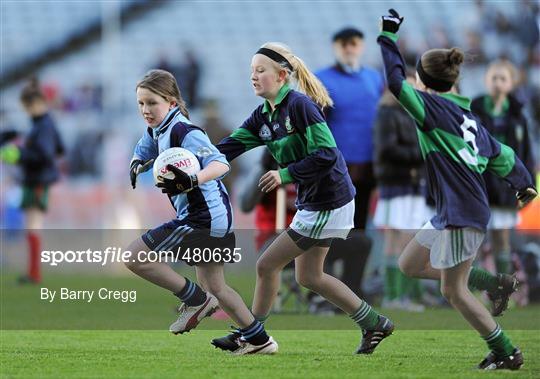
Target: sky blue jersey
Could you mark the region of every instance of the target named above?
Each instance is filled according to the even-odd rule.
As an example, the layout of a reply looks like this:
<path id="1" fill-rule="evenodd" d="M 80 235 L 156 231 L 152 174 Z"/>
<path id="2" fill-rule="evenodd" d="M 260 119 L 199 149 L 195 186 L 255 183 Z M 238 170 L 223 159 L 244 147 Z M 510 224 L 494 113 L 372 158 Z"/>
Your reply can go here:
<path id="1" fill-rule="evenodd" d="M 192 152 L 198 159 L 202 170 L 211 162 L 216 161 L 229 165 L 224 155 L 219 152 L 202 129 L 191 124 L 189 120 L 182 115 L 178 108 L 173 108 L 158 127 L 147 129 L 135 147 L 133 158 L 145 161 L 156 158 L 161 152 L 173 147 L 182 147 Z M 225 187 L 219 178 L 207 182 L 189 192 L 169 197 L 179 219 L 185 221 L 187 225 L 195 229 L 209 229 L 212 236 L 221 237 L 232 231 L 233 215 L 229 197 Z"/>

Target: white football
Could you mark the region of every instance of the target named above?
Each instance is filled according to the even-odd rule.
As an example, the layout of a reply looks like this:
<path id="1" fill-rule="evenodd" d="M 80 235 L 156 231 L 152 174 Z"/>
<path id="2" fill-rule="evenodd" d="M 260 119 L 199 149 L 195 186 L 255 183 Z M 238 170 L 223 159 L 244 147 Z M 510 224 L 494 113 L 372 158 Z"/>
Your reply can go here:
<path id="1" fill-rule="evenodd" d="M 171 164 L 182 170 L 184 172 L 190 175 L 196 174 L 201 170 L 199 162 L 196 156 L 190 151 L 186 149 L 178 147 L 174 147 L 163 151 L 155 160 L 153 166 L 153 170 L 154 182 L 157 184 L 163 180 L 160 178 L 174 179 L 174 174 L 167 169 L 167 165 Z"/>

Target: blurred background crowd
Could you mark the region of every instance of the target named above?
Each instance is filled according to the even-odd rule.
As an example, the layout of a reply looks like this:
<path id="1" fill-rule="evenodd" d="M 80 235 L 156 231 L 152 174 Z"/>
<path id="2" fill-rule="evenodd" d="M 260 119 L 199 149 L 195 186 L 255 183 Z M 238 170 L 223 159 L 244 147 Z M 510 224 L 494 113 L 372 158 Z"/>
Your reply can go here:
<path id="1" fill-rule="evenodd" d="M 538 155 L 540 140 L 540 54 L 539 39 L 540 7 L 536 1 L 468 1 L 302 2 L 124 0 L 120 1 L 5 1 L 1 3 L 1 45 L 0 116 L 2 132 L 14 131 L 10 142 L 22 143 L 32 121 L 21 104 L 21 91 L 30 78 L 38 78 L 41 92 L 63 142 L 63 156 L 59 158 L 60 180 L 51 188 L 45 227 L 63 229 L 150 228 L 172 217 L 169 201 L 154 188 L 151 174 L 143 175 L 135 192 L 129 184 L 128 168 L 134 145 L 146 129 L 136 106 L 135 84 L 149 68 L 162 68 L 176 76 L 194 124 L 204 127 L 214 144 L 229 134 L 262 101 L 253 95 L 249 78 L 251 56 L 266 41 L 281 41 L 291 46 L 327 86 L 332 97 L 359 98 L 342 106 L 353 114 L 343 116 L 339 101 L 328 113 L 328 123 L 346 159 L 357 190 L 355 224 L 358 233 L 350 235 L 353 244 L 333 244 L 327 267 L 361 295 L 382 298 L 384 306 L 419 311 L 426 305 L 441 304 L 437 289 L 398 276 L 396 260 L 405 240 L 433 214 L 422 177 L 422 163 L 412 125 L 406 114 L 396 114 L 396 105 L 384 91 L 381 56 L 376 41 L 380 15 L 393 6 L 408 20 L 398 42 L 405 60 L 412 69 L 425 49 L 460 46 L 467 54 L 458 91 L 466 97 L 481 99 L 490 93 L 488 68 L 498 67 L 511 83 L 507 102 L 479 105 L 495 122 L 513 106 L 522 128 L 517 143 L 522 146 L 532 174 L 539 170 Z M 479 260 L 493 270 L 521 273 L 529 284 L 528 291 L 516 302 L 540 301 L 539 201 L 514 221 L 499 227 L 508 230 L 508 235 L 489 240 Z M 239 159 L 225 183 L 234 200 L 236 229 L 256 229 L 254 250 L 258 250 L 271 238 L 275 223 L 275 196 L 255 197 L 254 179 L 274 164 L 262 147 Z M 1 164 L 0 215 L 2 229 L 24 229 L 26 217 L 19 207 L 24 196 L 18 167 Z M 413 213 L 404 212 L 402 221 L 384 214 L 396 185 L 414 186 Z M 313 294 L 303 295 L 291 280 L 285 289 L 301 306 L 315 313 L 332 313 L 336 310 Z M 333 68 L 353 76 L 351 93 L 343 93 L 331 78 Z M 498 266 L 497 259 L 486 258 L 503 244 L 509 267 Z M 396 180 L 404 172 L 405 184 Z M 289 197 L 294 198 L 294 189 L 288 188 Z M 339 126 L 347 119 L 345 130 Z M 295 206 L 288 202 L 291 213 Z"/>

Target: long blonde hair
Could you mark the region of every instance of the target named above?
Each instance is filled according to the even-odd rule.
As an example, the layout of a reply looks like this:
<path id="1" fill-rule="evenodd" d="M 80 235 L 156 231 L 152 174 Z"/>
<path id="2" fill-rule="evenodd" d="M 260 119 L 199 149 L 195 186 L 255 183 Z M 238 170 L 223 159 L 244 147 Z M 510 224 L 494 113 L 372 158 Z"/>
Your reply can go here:
<path id="1" fill-rule="evenodd" d="M 268 42 L 261 46 L 261 48 L 271 49 L 286 58 L 288 62 L 292 65 L 293 71 L 291 72 L 289 68 L 276 62 L 272 61 L 276 68 L 287 70 L 288 74 L 286 81 L 289 84 L 291 77 L 297 82 L 299 91 L 305 94 L 309 97 L 322 108 L 331 107 L 333 102 L 329 95 L 327 90 L 317 77 L 312 73 L 303 61 L 297 56 L 293 54 L 291 48 L 284 44 L 277 42 Z"/>

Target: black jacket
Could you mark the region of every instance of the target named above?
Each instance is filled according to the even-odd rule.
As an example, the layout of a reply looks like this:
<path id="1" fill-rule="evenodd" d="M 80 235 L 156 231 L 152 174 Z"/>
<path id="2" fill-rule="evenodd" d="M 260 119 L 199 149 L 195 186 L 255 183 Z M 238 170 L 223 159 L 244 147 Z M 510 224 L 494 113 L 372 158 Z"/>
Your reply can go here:
<path id="1" fill-rule="evenodd" d="M 19 163 L 23 170 L 23 184 L 30 186 L 51 184 L 59 179 L 59 171 L 56 164 L 56 160 L 57 156 L 63 154 L 64 148 L 59 134 L 49 113 L 44 115 L 32 118 L 32 127 L 21 150 L 21 155 Z"/>
<path id="2" fill-rule="evenodd" d="M 486 103 L 488 95 L 483 95 L 474 99 L 471 104 L 471 111 L 480 117 L 483 126 L 500 142 L 512 148 L 534 178 L 534 159 L 531 142 L 529 136 L 527 122 L 526 118 L 523 113 L 523 106 L 513 95 L 508 96 L 509 106 L 505 114 L 500 117 L 496 126 L 496 118 L 489 113 Z M 517 205 L 515 193 L 507 184 L 495 175 L 487 171 L 483 174 L 485 181 L 490 205 L 513 208 Z"/>
<path id="3" fill-rule="evenodd" d="M 409 115 L 397 102 L 396 105 L 381 105 L 378 110 L 375 123 L 374 134 L 374 149 L 375 153 L 374 162 L 374 170 L 377 181 L 379 185 L 414 185 L 418 184 L 423 168 L 423 163 L 416 133 L 416 126 L 413 120 Z"/>

